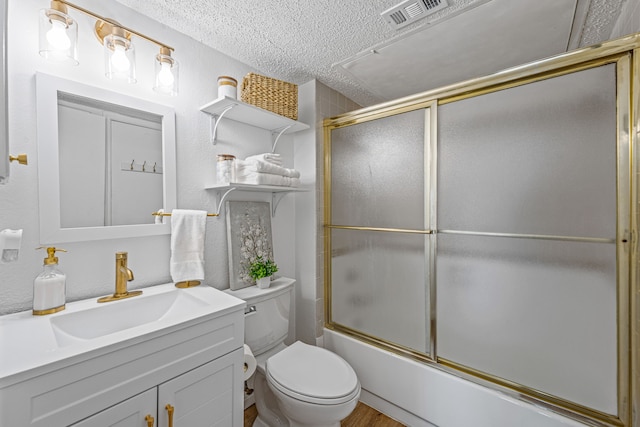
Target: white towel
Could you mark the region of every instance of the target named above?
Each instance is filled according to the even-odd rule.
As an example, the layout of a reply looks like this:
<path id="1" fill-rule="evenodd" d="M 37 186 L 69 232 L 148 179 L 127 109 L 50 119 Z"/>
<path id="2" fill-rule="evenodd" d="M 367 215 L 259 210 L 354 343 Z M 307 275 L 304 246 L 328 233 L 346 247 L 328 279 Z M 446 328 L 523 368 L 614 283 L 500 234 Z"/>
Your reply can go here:
<path id="1" fill-rule="evenodd" d="M 300 172 L 294 169 L 285 168 L 274 164 L 256 159 L 251 159 L 249 160 L 236 160 L 236 172 L 237 176 L 245 175 L 252 172 L 264 173 L 283 176 L 291 178 L 300 178 Z"/>
<path id="2" fill-rule="evenodd" d="M 178 282 L 190 280 L 204 280 L 204 248 L 206 225 L 207 211 L 173 209 L 171 219 L 171 248 L 170 271 L 173 281 Z"/>
<path id="3" fill-rule="evenodd" d="M 264 154 L 260 154 L 247 157 L 245 160 L 258 160 L 266 162 L 271 163 L 278 166 L 282 166 L 282 162 L 281 155 L 276 153 L 262 153 Z"/>
<path id="4" fill-rule="evenodd" d="M 264 173 L 252 172 L 242 176 L 238 176 L 237 179 L 238 183 L 254 184 L 259 185 L 271 185 L 278 186 L 299 187 L 299 178 L 294 178 Z"/>

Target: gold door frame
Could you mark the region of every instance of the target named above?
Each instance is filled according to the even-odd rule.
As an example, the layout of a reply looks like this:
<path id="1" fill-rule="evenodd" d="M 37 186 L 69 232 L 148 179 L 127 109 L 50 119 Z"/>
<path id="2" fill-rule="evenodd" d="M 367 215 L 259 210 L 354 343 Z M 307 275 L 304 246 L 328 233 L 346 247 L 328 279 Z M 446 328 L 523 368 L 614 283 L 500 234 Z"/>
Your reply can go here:
<path id="1" fill-rule="evenodd" d="M 479 78 L 372 106 L 324 120 L 324 255 L 325 327 L 354 337 L 383 349 L 392 351 L 473 382 L 507 394 L 520 400 L 544 407 L 554 412 L 591 425 L 632 427 L 640 423 L 640 286 L 638 272 L 640 267 L 638 233 L 640 219 L 639 194 L 640 157 L 636 152 L 640 135 L 640 32 L 598 45 L 577 50 Z M 529 83 L 612 63 L 616 64 L 617 96 L 617 224 L 616 238 L 617 266 L 618 417 L 613 416 L 443 359 L 437 357 L 435 289 L 434 277 L 436 220 L 437 106 Z M 430 354 L 424 354 L 344 326 L 333 322 L 331 310 L 331 229 L 341 227 L 331 223 L 331 130 L 419 109 L 425 109 L 426 168 L 425 179 L 427 230 L 405 230 L 379 229 L 375 231 L 424 233 L 429 240 L 430 272 L 429 284 L 430 306 Z M 629 218 L 628 223 L 623 223 L 619 218 Z"/>

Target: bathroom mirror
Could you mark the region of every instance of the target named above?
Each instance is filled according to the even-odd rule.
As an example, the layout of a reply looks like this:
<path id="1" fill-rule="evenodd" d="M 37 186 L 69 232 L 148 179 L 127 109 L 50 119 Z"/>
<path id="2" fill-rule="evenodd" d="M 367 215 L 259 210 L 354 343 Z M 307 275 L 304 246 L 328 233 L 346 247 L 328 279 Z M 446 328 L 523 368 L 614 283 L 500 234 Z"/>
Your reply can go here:
<path id="1" fill-rule="evenodd" d="M 175 114 L 172 108 L 99 88 L 86 85 L 37 72 L 36 76 L 40 237 L 41 244 L 160 235 L 170 233 L 169 224 L 157 223 L 151 213 L 161 209 L 170 212 L 176 205 L 175 136 Z"/>
<path id="2" fill-rule="evenodd" d="M 7 91 L 7 0 L 0 0 L 0 21 L 1 25 L 0 34 L 0 184 L 4 184 L 8 181 L 9 173 L 9 157 L 8 134 Z"/>

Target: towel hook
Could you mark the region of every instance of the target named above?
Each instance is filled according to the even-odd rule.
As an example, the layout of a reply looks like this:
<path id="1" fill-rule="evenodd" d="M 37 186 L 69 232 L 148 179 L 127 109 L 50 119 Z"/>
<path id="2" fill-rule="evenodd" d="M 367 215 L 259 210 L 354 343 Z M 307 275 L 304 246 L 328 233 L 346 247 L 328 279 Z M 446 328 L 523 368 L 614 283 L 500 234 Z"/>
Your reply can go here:
<path id="1" fill-rule="evenodd" d="M 142 167 L 142 172 L 145 172 L 145 168 L 147 161 L 144 161 Z"/>
<path id="2" fill-rule="evenodd" d="M 155 174 L 156 172 L 156 168 L 157 162 L 154 162 L 153 171 Z"/>
<path id="3" fill-rule="evenodd" d="M 134 169 L 134 165 L 135 159 L 133 159 L 130 165 L 130 170 L 133 171 Z"/>

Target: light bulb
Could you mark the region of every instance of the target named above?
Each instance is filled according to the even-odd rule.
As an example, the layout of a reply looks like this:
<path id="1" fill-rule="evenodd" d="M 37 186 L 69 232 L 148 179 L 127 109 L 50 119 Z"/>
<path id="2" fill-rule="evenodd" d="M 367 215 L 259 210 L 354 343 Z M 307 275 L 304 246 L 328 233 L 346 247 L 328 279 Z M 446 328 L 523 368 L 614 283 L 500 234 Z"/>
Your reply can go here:
<path id="1" fill-rule="evenodd" d="M 62 51 L 69 49 L 71 45 L 71 41 L 66 32 L 66 26 L 62 22 L 55 20 L 51 20 L 52 26 L 50 30 L 46 34 L 46 38 L 48 42 L 54 49 Z"/>
<path id="2" fill-rule="evenodd" d="M 113 67 L 117 72 L 123 73 L 128 72 L 129 68 L 130 68 L 131 64 L 125 53 L 125 47 L 120 45 L 115 45 L 113 53 L 110 60 Z"/>
<path id="3" fill-rule="evenodd" d="M 167 87 L 172 87 L 175 79 L 173 74 L 171 70 L 171 66 L 169 63 L 163 62 L 161 66 L 160 70 L 158 74 L 158 82 L 160 86 Z"/>

